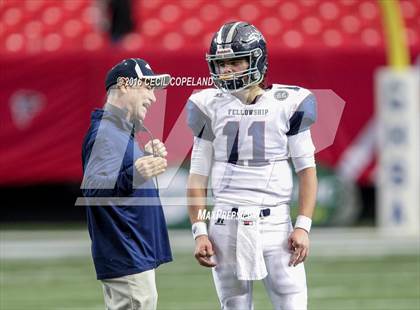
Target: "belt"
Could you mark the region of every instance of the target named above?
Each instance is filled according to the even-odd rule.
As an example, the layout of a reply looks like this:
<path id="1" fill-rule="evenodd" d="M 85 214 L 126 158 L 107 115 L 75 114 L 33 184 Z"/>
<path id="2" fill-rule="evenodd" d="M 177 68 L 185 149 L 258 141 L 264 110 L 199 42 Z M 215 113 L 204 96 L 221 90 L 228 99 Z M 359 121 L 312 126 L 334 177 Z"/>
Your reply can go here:
<path id="1" fill-rule="evenodd" d="M 271 210 L 268 208 L 260 210 L 260 212 L 259 216 L 262 217 L 267 217 L 271 214 Z M 237 215 L 238 213 L 238 208 L 232 208 L 232 210 L 231 211 L 236 213 Z"/>
<path id="2" fill-rule="evenodd" d="M 253 167 L 262 167 L 270 165 L 272 163 L 288 160 L 288 158 L 287 157 L 283 158 L 269 159 L 262 159 L 252 160 L 254 159 L 246 160 L 239 160 L 235 157 L 233 158 L 229 158 L 227 162 L 238 166 Z M 219 160 L 214 160 L 217 161 L 221 162 L 225 162 L 227 161 Z"/>

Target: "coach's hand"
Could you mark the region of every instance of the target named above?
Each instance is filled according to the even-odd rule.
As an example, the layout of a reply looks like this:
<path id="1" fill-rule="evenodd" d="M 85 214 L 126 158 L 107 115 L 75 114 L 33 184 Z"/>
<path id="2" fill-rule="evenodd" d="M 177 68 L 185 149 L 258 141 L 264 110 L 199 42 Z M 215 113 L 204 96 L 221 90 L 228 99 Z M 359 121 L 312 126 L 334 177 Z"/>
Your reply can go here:
<path id="1" fill-rule="evenodd" d="M 289 266 L 295 266 L 304 261 L 309 254 L 309 238 L 308 234 L 305 230 L 300 228 L 296 228 L 289 237 L 288 242 L 288 247 L 292 254 L 289 262 Z"/>
<path id="2" fill-rule="evenodd" d="M 156 176 L 162 173 L 166 170 L 167 166 L 167 161 L 165 158 L 159 157 L 155 157 L 152 155 L 148 155 L 150 156 L 144 156 L 137 159 L 135 163 L 135 167 L 138 172 L 144 179 L 148 179 L 152 177 Z"/>
<path id="3" fill-rule="evenodd" d="M 168 153 L 165 146 L 163 142 L 162 142 L 158 139 L 148 141 L 145 146 L 145 150 L 149 153 L 153 154 L 156 156 L 163 157 L 165 158 L 168 154 Z"/>
<path id="4" fill-rule="evenodd" d="M 217 265 L 215 263 L 211 261 L 211 258 L 214 254 L 212 243 L 210 241 L 207 235 L 201 235 L 196 238 L 196 242 L 195 253 L 194 252 L 195 258 L 196 258 L 200 265 L 207 267 L 213 267 Z"/>

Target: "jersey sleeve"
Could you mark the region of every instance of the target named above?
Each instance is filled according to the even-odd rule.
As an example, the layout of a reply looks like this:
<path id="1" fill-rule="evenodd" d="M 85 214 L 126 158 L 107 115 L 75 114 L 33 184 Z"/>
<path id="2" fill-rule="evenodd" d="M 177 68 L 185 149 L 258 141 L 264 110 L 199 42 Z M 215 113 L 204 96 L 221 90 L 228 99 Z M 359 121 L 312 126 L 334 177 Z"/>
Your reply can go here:
<path id="1" fill-rule="evenodd" d="M 308 95 L 301 101 L 297 105 L 293 107 L 290 114 L 289 123 L 289 130 L 285 135 L 292 136 L 309 129 L 312 124 L 315 123 L 317 115 L 316 103 L 316 99 L 314 95 L 308 91 Z"/>
<path id="2" fill-rule="evenodd" d="M 194 142 L 191 156 L 191 160 L 190 173 L 196 174 L 204 176 L 209 176 L 211 170 L 213 158 L 213 144 L 206 140 L 194 137 Z"/>
<path id="3" fill-rule="evenodd" d="M 215 138 L 212 128 L 211 119 L 206 112 L 205 105 L 205 98 L 203 98 L 203 95 L 198 93 L 199 94 L 193 94 L 189 99 L 187 103 L 188 119 L 187 118 L 188 125 L 191 129 L 195 137 L 206 140 L 212 142 Z"/>
<path id="4" fill-rule="evenodd" d="M 311 134 L 309 129 L 301 132 L 295 135 L 289 136 L 288 139 L 289 156 L 291 157 L 296 173 L 306 168 L 311 167 L 315 167 L 315 158 L 314 156 L 315 148 L 312 141 Z"/>

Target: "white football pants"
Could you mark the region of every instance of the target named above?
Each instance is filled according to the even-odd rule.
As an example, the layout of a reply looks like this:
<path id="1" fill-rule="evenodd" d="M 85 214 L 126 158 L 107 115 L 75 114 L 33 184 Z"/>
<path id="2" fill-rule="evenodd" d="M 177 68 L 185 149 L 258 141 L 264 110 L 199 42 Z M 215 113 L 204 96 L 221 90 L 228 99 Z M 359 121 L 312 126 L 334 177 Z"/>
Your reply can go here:
<path id="1" fill-rule="evenodd" d="M 264 260 L 268 274 L 263 282 L 275 310 L 307 310 L 307 291 L 305 271 L 303 263 L 293 267 L 288 266 L 291 255 L 288 249 L 288 238 L 293 229 L 289 216 L 277 216 L 281 208 L 289 207 L 283 205 L 270 208 L 271 214 L 259 220 L 260 235 L 262 239 Z M 209 229 L 209 236 L 214 248 L 217 266 L 212 269 L 215 286 L 223 310 L 253 310 L 252 287 L 252 281 L 241 281 L 236 278 L 236 236 L 238 223 L 236 219 L 224 220 L 223 224 L 212 218 Z M 222 206 L 224 207 L 215 207 L 214 211 L 220 208 L 227 210 L 233 207 Z"/>

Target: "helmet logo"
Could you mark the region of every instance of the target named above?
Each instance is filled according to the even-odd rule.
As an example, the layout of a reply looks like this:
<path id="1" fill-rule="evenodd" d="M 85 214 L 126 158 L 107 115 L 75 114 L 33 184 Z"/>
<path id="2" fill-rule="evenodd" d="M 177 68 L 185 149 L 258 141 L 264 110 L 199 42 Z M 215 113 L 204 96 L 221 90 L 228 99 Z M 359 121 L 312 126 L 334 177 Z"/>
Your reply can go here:
<path id="1" fill-rule="evenodd" d="M 259 34 L 254 32 L 253 32 L 248 35 L 249 36 L 241 40 L 245 43 L 249 43 L 253 41 L 258 41 L 260 38 Z"/>

